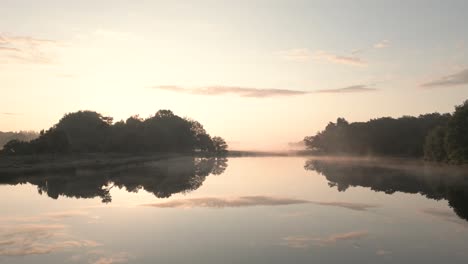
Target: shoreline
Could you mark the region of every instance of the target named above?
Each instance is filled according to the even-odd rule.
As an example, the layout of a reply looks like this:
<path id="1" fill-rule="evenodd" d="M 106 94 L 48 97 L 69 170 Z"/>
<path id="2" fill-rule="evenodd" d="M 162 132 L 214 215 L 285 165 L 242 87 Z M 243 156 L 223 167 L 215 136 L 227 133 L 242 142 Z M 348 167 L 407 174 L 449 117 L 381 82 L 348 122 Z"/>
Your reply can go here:
<path id="1" fill-rule="evenodd" d="M 196 156 L 196 155 L 184 153 L 168 153 L 134 154 L 122 154 L 110 153 L 106 154 L 96 153 L 91 154 L 75 154 L 58 156 L 50 155 L 37 155 L 0 157 L 0 177 L 4 175 L 10 175 L 27 174 L 43 172 L 58 172 L 68 170 L 79 167 L 85 169 L 97 169 L 115 166 L 127 165 L 173 158 L 191 156 Z"/>

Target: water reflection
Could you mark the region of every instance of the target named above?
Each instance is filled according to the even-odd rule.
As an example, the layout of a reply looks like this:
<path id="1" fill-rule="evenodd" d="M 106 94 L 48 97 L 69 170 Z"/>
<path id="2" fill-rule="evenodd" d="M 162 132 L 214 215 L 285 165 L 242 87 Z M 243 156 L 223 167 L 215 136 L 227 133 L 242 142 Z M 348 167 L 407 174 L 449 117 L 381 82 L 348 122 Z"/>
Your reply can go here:
<path id="1" fill-rule="evenodd" d="M 141 188 L 153 194 L 159 198 L 166 198 L 176 193 L 187 192 L 197 189 L 202 185 L 208 175 L 213 174 L 215 175 L 223 173 L 227 166 L 227 158 L 205 158 L 181 157 L 172 159 L 134 164 L 128 164 L 109 168 L 95 169 L 73 168 L 65 171 L 52 173 L 44 172 L 30 175 L 16 176 L 4 176 L 0 178 L 0 184 L 5 184 L 14 185 L 28 183 L 37 186 L 38 190 L 40 194 L 46 194 L 50 197 L 56 199 L 61 196 L 80 198 L 91 198 L 100 197 L 104 203 L 112 202 L 112 198 L 110 194 L 110 190 L 115 187 L 121 188 L 131 192 L 138 192 Z"/>
<path id="2" fill-rule="evenodd" d="M 431 166 L 412 163 L 405 163 L 395 160 L 391 161 L 373 160 L 331 159 L 311 159 L 305 162 L 305 169 L 315 171 L 325 176 L 330 187 L 337 187 L 338 191 L 342 192 L 347 190 L 351 186 L 359 186 L 366 187 L 378 192 L 384 192 L 389 195 L 398 192 L 409 193 L 414 194 L 418 193 L 430 199 L 440 200 L 445 199 L 460 218 L 468 221 L 468 172 L 464 169 L 455 168 L 447 166 Z"/>

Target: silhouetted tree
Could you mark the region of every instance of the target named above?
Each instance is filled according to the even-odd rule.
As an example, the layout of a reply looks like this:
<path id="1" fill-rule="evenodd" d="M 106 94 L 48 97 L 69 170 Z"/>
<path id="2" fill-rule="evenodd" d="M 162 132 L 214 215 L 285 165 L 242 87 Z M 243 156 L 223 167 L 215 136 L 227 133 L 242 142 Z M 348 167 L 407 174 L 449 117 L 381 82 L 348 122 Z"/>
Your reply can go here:
<path id="1" fill-rule="evenodd" d="M 457 106 L 455 111 L 447 126 L 446 143 L 447 152 L 449 161 L 456 163 L 464 163 L 468 162 L 468 100 L 461 105 Z"/>
<path id="2" fill-rule="evenodd" d="M 8 142 L 12 140 L 15 140 L 28 142 L 38 137 L 39 135 L 37 132 L 31 131 L 8 132 L 1 132 L 0 130 L 0 149 Z"/>
<path id="3" fill-rule="evenodd" d="M 416 117 L 405 116 L 397 119 L 387 117 L 383 118 L 373 119 L 367 122 L 360 122 L 348 123 L 344 118 L 338 118 L 336 123 L 330 122 L 325 129 L 314 136 L 305 137 L 304 142 L 307 148 L 316 151 L 317 153 L 336 154 L 367 155 L 382 155 L 397 156 L 422 157 L 424 153 L 424 148 L 425 138 L 429 131 L 435 127 L 446 124 L 451 115 L 434 113 L 423 115 Z"/>
<path id="4" fill-rule="evenodd" d="M 228 146 L 224 139 L 220 137 L 216 136 L 212 138 L 214 149 L 214 153 L 219 155 L 223 155 L 227 153 L 227 150 Z"/>
<path id="5" fill-rule="evenodd" d="M 127 153 L 142 152 L 155 152 L 200 153 L 210 155 L 224 155 L 227 150 L 227 145 L 223 139 L 219 137 L 212 138 L 198 121 L 179 117 L 169 110 L 160 110 L 154 116 L 144 119 L 134 115 L 125 121 L 119 121 L 113 124 L 113 119 L 91 111 L 81 111 L 67 114 L 54 126 L 46 131 L 41 131 L 39 138 L 30 142 L 26 142 L 17 140 L 8 142 L 1 153 L 12 155 L 47 153 L 62 153 L 123 152 Z"/>
<path id="6" fill-rule="evenodd" d="M 102 116 L 101 114 L 91 111 L 78 111 L 78 112 L 66 114 L 53 129 L 62 130 L 67 136 L 72 152 L 100 152 L 105 151 L 105 147 L 110 134 L 110 127 L 112 123 L 112 118 Z"/>
<path id="7" fill-rule="evenodd" d="M 424 151 L 424 157 L 428 160 L 440 162 L 448 160 L 446 142 L 447 126 L 438 126 L 429 132 L 425 140 Z"/>

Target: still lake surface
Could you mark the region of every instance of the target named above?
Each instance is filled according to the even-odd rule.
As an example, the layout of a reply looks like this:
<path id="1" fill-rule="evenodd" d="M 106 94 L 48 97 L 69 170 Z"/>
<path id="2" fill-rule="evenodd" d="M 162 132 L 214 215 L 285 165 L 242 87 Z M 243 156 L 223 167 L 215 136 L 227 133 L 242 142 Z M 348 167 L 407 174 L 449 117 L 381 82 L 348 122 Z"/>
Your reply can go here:
<path id="1" fill-rule="evenodd" d="M 346 160 L 324 160 L 301 157 L 245 157 L 226 160 L 200 159 L 186 157 L 98 170 L 79 169 L 58 173 L 47 173 L 12 177 L 0 175 L 0 263 L 87 263 L 98 264 L 121 263 L 384 263 L 468 263 L 468 173 L 450 168 L 437 168 L 397 162 Z"/>

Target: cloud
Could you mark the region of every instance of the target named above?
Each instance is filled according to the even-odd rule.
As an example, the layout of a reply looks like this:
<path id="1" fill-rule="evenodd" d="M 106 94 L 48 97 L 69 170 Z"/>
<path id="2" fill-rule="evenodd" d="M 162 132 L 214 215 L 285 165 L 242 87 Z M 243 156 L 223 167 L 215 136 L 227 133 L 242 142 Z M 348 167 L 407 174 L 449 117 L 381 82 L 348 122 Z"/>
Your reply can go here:
<path id="1" fill-rule="evenodd" d="M 327 206 L 331 206 L 340 207 L 353 210 L 360 211 L 365 211 L 369 209 L 379 207 L 379 205 L 375 204 L 358 203 L 338 202 L 312 202 L 315 204 Z"/>
<path id="2" fill-rule="evenodd" d="M 325 51 L 318 51 L 314 53 L 314 58 L 320 60 L 324 60 L 328 61 L 332 63 L 349 65 L 354 66 L 367 66 L 367 62 L 363 61 L 363 60 L 356 56 L 345 56 L 333 54 Z"/>
<path id="3" fill-rule="evenodd" d="M 379 49 L 386 48 L 390 46 L 390 42 L 387 40 L 383 40 L 375 44 L 374 45 L 373 47 L 377 49 Z"/>
<path id="4" fill-rule="evenodd" d="M 340 93 L 356 93 L 371 92 L 378 91 L 378 89 L 374 88 L 367 87 L 366 85 L 355 85 L 347 87 L 334 89 L 326 89 L 314 91 L 317 93 L 331 93 L 335 94 Z"/>
<path id="5" fill-rule="evenodd" d="M 5 115 L 13 116 L 16 115 L 21 115 L 21 113 L 6 112 L 3 112 L 0 114 Z"/>
<path id="6" fill-rule="evenodd" d="M 0 34 L 0 63 L 27 63 L 44 64 L 48 64 L 52 62 L 52 57 L 46 52 L 52 47 L 56 47 L 58 44 L 58 42 L 52 40 L 36 38 L 28 36 L 15 36 L 3 34 Z"/>
<path id="7" fill-rule="evenodd" d="M 309 201 L 305 200 L 286 198 L 282 198 L 263 196 L 242 196 L 244 197 L 226 198 L 222 198 L 208 197 L 187 199 L 175 200 L 169 202 L 150 204 L 146 204 L 143 206 L 147 206 L 163 208 L 188 208 L 203 207 L 214 208 L 237 207 L 264 206 L 274 206 L 285 205 L 298 204 L 309 203 Z"/>
<path id="8" fill-rule="evenodd" d="M 210 86 L 195 88 L 185 88 L 173 85 L 161 85 L 152 87 L 154 89 L 180 93 L 192 94 L 197 95 L 218 95 L 233 94 L 237 95 L 241 97 L 252 97 L 259 98 L 274 97 L 287 96 L 304 95 L 310 93 L 306 91 L 289 90 L 285 89 L 266 89 L 252 88 L 232 86 Z"/>
<path id="9" fill-rule="evenodd" d="M 282 58 L 286 60 L 299 62 L 308 61 L 313 57 L 313 53 L 309 50 L 305 48 L 300 48 L 302 49 L 292 49 L 278 52 L 278 55 L 282 57 Z"/>
<path id="10" fill-rule="evenodd" d="M 465 69 L 461 71 L 450 75 L 444 76 L 438 79 L 425 83 L 420 86 L 430 88 L 437 87 L 446 87 L 463 85 L 467 85 L 468 83 L 468 69 Z"/>
<path id="11" fill-rule="evenodd" d="M 284 243 L 282 244 L 289 247 L 296 248 L 308 248 L 312 244 L 318 246 L 325 246 L 335 244 L 341 241 L 353 241 L 362 239 L 368 236 L 368 231 L 354 231 L 352 232 L 333 234 L 329 236 L 325 237 L 296 236 L 290 236 L 283 238 Z"/>
<path id="12" fill-rule="evenodd" d="M 65 225 L 47 224 L 21 224 L 23 225 L 0 226 L 0 256 L 21 256 L 53 253 L 72 248 L 78 248 L 95 247 L 100 246 L 100 244 L 91 240 L 74 239 L 67 234 Z"/>

